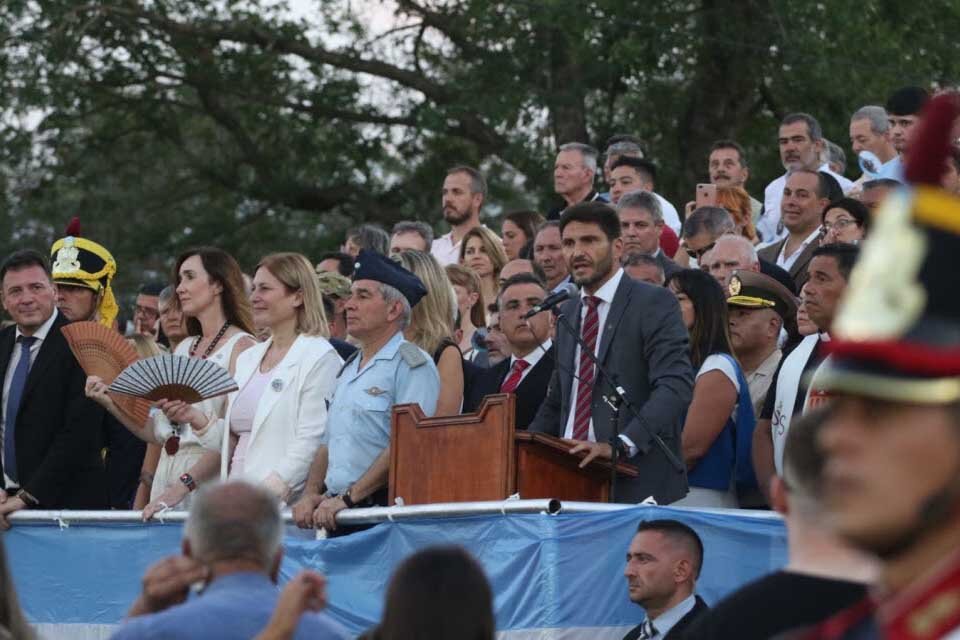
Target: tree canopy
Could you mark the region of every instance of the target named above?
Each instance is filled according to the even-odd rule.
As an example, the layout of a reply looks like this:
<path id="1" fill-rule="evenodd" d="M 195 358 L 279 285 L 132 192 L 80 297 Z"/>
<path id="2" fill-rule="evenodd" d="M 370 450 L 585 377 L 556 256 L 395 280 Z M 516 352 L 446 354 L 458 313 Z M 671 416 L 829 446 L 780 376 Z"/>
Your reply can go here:
<path id="1" fill-rule="evenodd" d="M 790 2 L 782 0 L 669 0 L 641 3 L 624 0 L 398 0 L 392 3 L 318 0 L 299 18 L 284 4 L 262 0 L 7 0 L 0 8 L 0 141 L 0 215 L 6 247 L 49 246 L 72 215 L 81 215 L 88 236 L 111 248 L 120 263 L 120 284 L 130 287 L 145 277 L 165 274 L 177 252 L 192 244 L 213 243 L 233 252 L 248 269 L 265 252 L 283 249 L 313 254 L 336 245 L 347 226 L 369 220 L 389 224 L 405 217 L 440 223 L 439 186 L 446 168 L 462 162 L 482 166 L 492 187 L 490 211 L 531 206 L 546 209 L 553 201 L 551 174 L 556 145 L 575 140 L 600 146 L 614 132 L 638 135 L 660 170 L 658 190 L 680 205 L 705 176 L 707 149 L 716 138 L 733 137 L 745 145 L 751 158 L 753 194 L 781 171 L 774 142 L 778 118 L 793 110 L 818 116 L 828 137 L 848 149 L 848 116 L 863 104 L 882 104 L 889 91 L 902 85 L 951 86 L 958 74 L 954 34 L 960 32 L 960 7 L 952 0 L 905 3 L 889 0 Z M 372 10 L 393 16 L 387 25 L 370 19 Z"/>

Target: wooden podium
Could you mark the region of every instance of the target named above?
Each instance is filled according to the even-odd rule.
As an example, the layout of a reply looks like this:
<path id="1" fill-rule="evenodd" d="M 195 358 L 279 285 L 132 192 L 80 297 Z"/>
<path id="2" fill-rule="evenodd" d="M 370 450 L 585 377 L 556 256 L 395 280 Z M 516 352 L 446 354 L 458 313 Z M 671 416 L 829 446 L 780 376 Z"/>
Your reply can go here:
<path id="1" fill-rule="evenodd" d="M 570 443 L 542 433 L 514 432 L 514 396 L 506 394 L 487 396 L 477 413 L 427 419 L 416 404 L 396 405 L 392 412 L 389 484 L 389 505 L 399 496 L 407 504 L 502 500 L 518 492 L 523 499 L 555 498 L 560 500 L 606 502 L 609 498 L 610 461 L 595 461 L 582 470 L 578 466 L 584 455 L 569 455 Z M 617 472 L 623 477 L 635 477 L 638 471 L 631 464 L 619 463 Z"/>

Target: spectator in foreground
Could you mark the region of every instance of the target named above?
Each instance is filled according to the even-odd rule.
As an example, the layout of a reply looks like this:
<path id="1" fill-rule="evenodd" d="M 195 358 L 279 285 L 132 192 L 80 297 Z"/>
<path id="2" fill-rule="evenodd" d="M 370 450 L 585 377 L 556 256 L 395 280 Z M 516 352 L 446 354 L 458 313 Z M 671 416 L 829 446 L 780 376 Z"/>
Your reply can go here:
<path id="1" fill-rule="evenodd" d="M 697 580 L 702 567 L 704 550 L 701 539 L 691 527 L 676 520 L 663 519 L 640 522 L 627 552 L 624 574 L 627 580 L 630 600 L 645 609 L 646 619 L 625 635 L 622 640 L 656 639 L 663 640 L 678 640 L 683 637 L 686 629 L 710 610 L 705 602 L 695 594 Z"/>
<path id="2" fill-rule="evenodd" d="M 277 501 L 268 491 L 243 482 L 235 481 L 203 487 L 197 494 L 184 527 L 182 554 L 165 558 L 148 569 L 144 576 L 142 592 L 131 607 L 128 617 L 112 638 L 120 640 L 157 637 L 173 640 L 222 640 L 252 637 L 267 624 L 280 596 L 276 584 L 283 552 L 283 525 Z M 308 640 L 346 639 L 348 635 L 324 613 L 312 613 L 302 616 L 287 637 Z M 200 581 L 206 586 L 199 596 L 190 597 L 190 586 Z"/>
<path id="3" fill-rule="evenodd" d="M 364 640 L 493 640 L 496 631 L 491 588 L 482 568 L 466 551 L 458 547 L 432 547 L 420 551 L 407 558 L 396 570 L 389 584 L 381 623 L 359 637 Z M 319 610 L 323 604 L 323 577 L 307 570 L 284 589 L 270 623 L 255 640 L 290 640 L 299 621 L 306 611 Z"/>
<path id="4" fill-rule="evenodd" d="M 6 552 L 0 539 L 0 640 L 33 640 L 36 636 L 28 623 L 20 607 L 15 586 L 9 569 Z"/>
<path id="5" fill-rule="evenodd" d="M 788 630 L 816 623 L 866 597 L 867 587 L 877 575 L 876 562 L 844 542 L 824 525 L 825 512 L 822 493 L 824 458 L 817 445 L 826 414 L 823 408 L 799 418 L 788 435 L 784 453 L 784 474 L 773 479 L 772 507 L 783 515 L 787 530 L 788 562 L 784 568 L 745 585 L 719 602 L 688 629 L 687 637 L 705 640 L 736 638 L 740 640 L 768 640 Z"/>

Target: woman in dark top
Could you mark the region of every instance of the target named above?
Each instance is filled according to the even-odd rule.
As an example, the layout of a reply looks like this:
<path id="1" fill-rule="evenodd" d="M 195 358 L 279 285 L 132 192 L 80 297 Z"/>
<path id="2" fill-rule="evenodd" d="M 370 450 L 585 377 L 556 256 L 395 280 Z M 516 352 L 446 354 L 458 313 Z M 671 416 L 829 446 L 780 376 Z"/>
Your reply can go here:
<path id="1" fill-rule="evenodd" d="M 409 250 L 393 256 L 402 266 L 419 277 L 429 293 L 413 308 L 409 324 L 404 330 L 404 337 L 432 355 L 437 366 L 441 383 L 435 416 L 458 415 L 461 410 L 464 394 L 464 382 L 463 357 L 457 344 L 452 340 L 457 306 L 453 290 L 444 270 L 432 255 L 421 251 Z"/>

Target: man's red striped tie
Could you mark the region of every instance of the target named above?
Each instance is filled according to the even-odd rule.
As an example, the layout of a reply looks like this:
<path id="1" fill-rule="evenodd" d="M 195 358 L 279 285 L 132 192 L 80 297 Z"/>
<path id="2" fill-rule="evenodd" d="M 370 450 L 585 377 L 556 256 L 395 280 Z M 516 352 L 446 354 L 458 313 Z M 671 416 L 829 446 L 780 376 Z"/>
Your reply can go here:
<path id="1" fill-rule="evenodd" d="M 577 440 L 587 440 L 589 435 L 589 426 L 591 418 L 591 409 L 595 371 L 594 363 L 581 346 L 579 365 L 577 393 L 572 437 Z M 581 328 L 581 336 L 584 344 L 591 354 L 596 352 L 596 344 L 599 327 L 599 315 L 596 307 L 601 301 L 599 297 L 590 296 L 583 299 L 587 307 L 587 312 Z"/>

